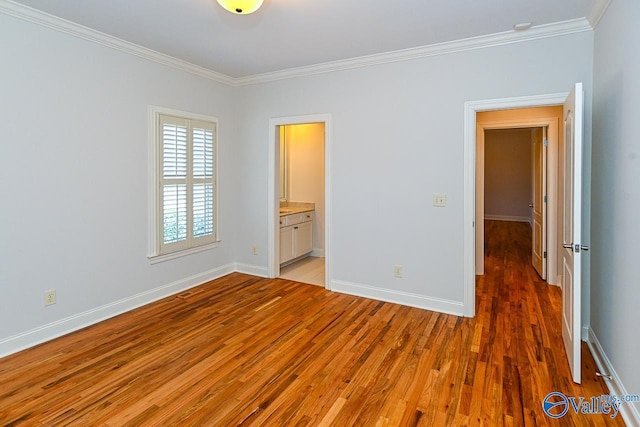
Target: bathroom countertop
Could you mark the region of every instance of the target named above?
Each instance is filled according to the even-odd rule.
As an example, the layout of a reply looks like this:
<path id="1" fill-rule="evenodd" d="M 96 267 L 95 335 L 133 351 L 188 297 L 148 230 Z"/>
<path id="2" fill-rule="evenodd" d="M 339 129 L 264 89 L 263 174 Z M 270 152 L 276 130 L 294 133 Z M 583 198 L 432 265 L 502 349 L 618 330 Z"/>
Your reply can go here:
<path id="1" fill-rule="evenodd" d="M 311 208 L 306 208 L 299 207 L 295 208 L 281 208 L 280 211 L 280 216 L 283 216 L 305 212 L 313 211 L 315 209 Z"/>
<path id="2" fill-rule="evenodd" d="M 315 209 L 315 203 L 295 202 L 288 202 L 285 204 L 280 204 L 280 216 L 283 216 L 305 212 L 314 211 Z"/>

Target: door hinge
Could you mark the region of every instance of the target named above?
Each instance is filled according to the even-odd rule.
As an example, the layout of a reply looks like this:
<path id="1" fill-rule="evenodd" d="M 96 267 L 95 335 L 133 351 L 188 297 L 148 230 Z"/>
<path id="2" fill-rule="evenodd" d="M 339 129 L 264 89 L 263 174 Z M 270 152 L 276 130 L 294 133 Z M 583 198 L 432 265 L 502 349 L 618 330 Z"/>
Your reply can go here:
<path id="1" fill-rule="evenodd" d="M 543 198 L 543 202 L 546 203 L 547 203 L 547 196 L 546 194 Z"/>
<path id="2" fill-rule="evenodd" d="M 546 259 L 547 257 L 547 251 L 544 251 L 543 254 L 543 258 Z"/>
<path id="3" fill-rule="evenodd" d="M 544 147 L 548 147 L 548 139 L 544 139 L 543 142 Z"/>

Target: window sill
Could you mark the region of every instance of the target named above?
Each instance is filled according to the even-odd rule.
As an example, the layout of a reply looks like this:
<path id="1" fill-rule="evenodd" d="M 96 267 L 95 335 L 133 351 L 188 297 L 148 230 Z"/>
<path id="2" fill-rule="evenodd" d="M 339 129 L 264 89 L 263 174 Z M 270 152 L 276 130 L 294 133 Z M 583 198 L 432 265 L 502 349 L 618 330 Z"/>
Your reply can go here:
<path id="1" fill-rule="evenodd" d="M 221 241 L 218 241 L 204 245 L 178 251 L 170 253 L 157 255 L 152 255 L 148 256 L 149 262 L 151 265 L 171 260 L 205 251 L 216 248 Z"/>

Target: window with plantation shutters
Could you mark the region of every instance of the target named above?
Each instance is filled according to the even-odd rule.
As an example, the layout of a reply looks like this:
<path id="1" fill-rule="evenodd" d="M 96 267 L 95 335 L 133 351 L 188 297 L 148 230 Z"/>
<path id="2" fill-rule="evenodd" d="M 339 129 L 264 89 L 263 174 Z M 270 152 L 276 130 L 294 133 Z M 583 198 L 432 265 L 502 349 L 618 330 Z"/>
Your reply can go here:
<path id="1" fill-rule="evenodd" d="M 157 178 L 156 255 L 168 254 L 213 243 L 216 239 L 216 138 L 216 123 L 193 118 L 156 113 L 156 145 L 155 150 L 157 158 L 156 172 Z"/>

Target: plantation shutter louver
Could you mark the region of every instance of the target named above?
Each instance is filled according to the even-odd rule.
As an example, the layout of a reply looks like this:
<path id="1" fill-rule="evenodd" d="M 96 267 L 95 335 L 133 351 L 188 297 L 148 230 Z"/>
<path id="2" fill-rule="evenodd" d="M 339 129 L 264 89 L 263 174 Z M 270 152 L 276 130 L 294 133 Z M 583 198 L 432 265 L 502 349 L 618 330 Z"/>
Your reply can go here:
<path id="1" fill-rule="evenodd" d="M 199 239 L 213 234 L 214 189 L 214 177 L 213 172 L 214 152 L 213 148 L 214 130 L 210 124 L 196 121 L 192 121 L 192 132 L 193 140 L 192 161 L 193 181 L 192 185 L 193 209 L 192 215 L 193 221 L 193 237 Z"/>

